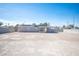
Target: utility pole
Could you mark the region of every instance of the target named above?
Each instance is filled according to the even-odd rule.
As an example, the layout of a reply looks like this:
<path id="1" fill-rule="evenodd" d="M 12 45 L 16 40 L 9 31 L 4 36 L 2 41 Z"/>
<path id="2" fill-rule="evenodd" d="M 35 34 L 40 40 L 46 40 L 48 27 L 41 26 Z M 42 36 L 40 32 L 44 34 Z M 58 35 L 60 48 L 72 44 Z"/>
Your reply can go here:
<path id="1" fill-rule="evenodd" d="M 69 25 L 69 21 L 67 21 L 67 27 Z"/>

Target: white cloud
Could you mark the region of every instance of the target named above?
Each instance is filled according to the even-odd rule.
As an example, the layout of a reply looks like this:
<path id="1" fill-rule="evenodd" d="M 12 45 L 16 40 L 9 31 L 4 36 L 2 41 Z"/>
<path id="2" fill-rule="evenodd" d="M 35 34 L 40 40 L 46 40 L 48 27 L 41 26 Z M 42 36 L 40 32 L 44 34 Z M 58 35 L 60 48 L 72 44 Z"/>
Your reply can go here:
<path id="1" fill-rule="evenodd" d="M 2 19 L 0 19 L 0 22 L 3 22 L 3 25 L 7 25 L 9 23 L 10 25 L 14 25 L 18 24 L 12 21 L 13 20 L 10 21 Z"/>

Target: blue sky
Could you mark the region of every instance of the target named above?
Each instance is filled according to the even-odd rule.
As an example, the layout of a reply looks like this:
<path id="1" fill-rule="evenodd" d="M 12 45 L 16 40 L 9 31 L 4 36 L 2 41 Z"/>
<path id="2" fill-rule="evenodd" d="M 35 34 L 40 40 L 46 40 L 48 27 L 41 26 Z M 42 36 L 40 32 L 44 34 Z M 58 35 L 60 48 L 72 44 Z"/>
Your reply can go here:
<path id="1" fill-rule="evenodd" d="M 58 4 L 54 3 L 34 3 L 36 4 L 32 3 L 33 4 L 29 3 L 24 3 L 26 4 L 22 3 L 16 4 L 11 4 L 5 3 L 7 4 L 0 4 L 0 21 L 3 21 L 5 23 L 9 23 L 14 25 L 15 24 L 19 24 L 17 23 L 22 24 L 23 23 L 27 24 L 38 23 L 36 24 L 43 22 L 41 23 L 46 22 L 47 22 L 51 24 L 52 25 L 59 25 L 59 26 L 69 23 L 67 24 L 72 24 L 73 22 L 73 17 L 75 20 L 75 24 L 79 26 L 79 4 L 75 3 L 77 4 L 70 3 L 72 4 L 65 3 L 61 4 L 63 3 L 56 3 Z"/>

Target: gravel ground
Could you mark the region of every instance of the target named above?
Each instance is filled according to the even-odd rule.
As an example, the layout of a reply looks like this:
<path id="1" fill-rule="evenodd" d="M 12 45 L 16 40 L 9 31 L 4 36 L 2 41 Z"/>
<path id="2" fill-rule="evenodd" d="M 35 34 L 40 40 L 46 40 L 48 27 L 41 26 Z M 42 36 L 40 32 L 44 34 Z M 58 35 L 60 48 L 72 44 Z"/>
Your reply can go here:
<path id="1" fill-rule="evenodd" d="M 28 33 L 16 32 L 12 33 L 0 34 L 0 55 L 3 56 L 79 56 L 79 32 L 68 32 L 64 31 L 66 32 L 56 33 Z"/>

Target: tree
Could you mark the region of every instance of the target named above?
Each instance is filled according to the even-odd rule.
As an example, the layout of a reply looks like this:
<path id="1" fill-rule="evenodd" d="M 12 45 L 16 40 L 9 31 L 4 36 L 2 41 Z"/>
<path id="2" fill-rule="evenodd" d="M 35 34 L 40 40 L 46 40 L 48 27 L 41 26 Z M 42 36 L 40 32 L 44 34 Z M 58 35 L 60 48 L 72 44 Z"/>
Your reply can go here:
<path id="1" fill-rule="evenodd" d="M 49 26 L 49 23 L 44 22 L 46 23 L 41 23 L 38 25 L 45 26 Z"/>
<path id="2" fill-rule="evenodd" d="M 64 30 L 66 27 L 64 24 L 63 26 Z"/>
<path id="3" fill-rule="evenodd" d="M 31 24 L 36 27 L 37 26 L 36 23 Z"/>
<path id="4" fill-rule="evenodd" d="M 39 25 L 42 26 L 44 24 L 40 23 Z"/>
<path id="5" fill-rule="evenodd" d="M 42 24 L 45 26 L 49 26 L 49 23 L 44 22 L 46 23 Z"/>
<path id="6" fill-rule="evenodd" d="M 76 26 L 75 29 L 79 29 L 79 27 Z"/>
<path id="7" fill-rule="evenodd" d="M 4 23 L 0 22 L 0 26 L 4 25 L 2 24 Z"/>
<path id="8" fill-rule="evenodd" d="M 15 28 L 15 32 L 19 31 L 18 30 L 18 28 L 19 24 L 16 24 Z"/>
<path id="9" fill-rule="evenodd" d="M 74 25 L 70 24 L 72 25 L 68 25 L 69 30 L 70 29 L 74 28 Z"/>

